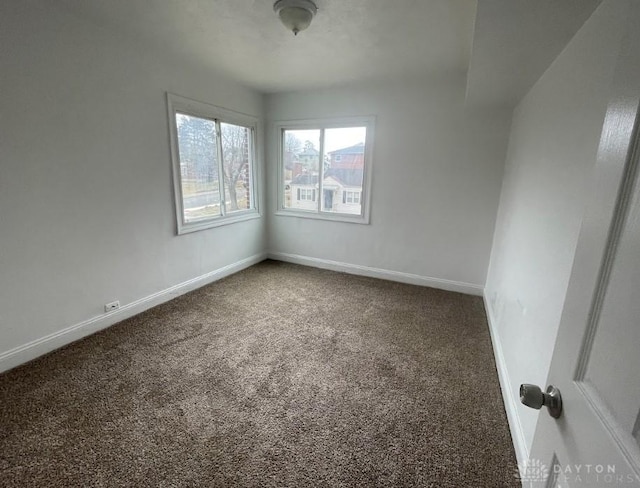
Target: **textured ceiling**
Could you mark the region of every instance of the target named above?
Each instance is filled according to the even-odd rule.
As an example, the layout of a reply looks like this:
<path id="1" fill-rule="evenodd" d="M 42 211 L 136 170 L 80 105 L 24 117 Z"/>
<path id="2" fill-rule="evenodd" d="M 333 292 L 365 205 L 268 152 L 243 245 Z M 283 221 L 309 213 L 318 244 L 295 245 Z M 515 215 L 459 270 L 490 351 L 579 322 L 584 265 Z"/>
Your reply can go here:
<path id="1" fill-rule="evenodd" d="M 93 23 L 135 38 L 164 52 L 171 52 L 228 76 L 262 92 L 286 91 L 373 80 L 436 75 L 453 72 L 465 73 L 469 64 L 476 5 L 476 0 L 316 0 L 319 10 L 310 28 L 295 37 L 281 24 L 273 11 L 273 0 L 57 0 L 58 4 Z"/>
<path id="2" fill-rule="evenodd" d="M 467 102 L 472 104 L 513 106 L 540 77 L 602 0 L 314 0 L 320 9 L 310 28 L 295 37 L 281 24 L 273 11 L 273 0 L 56 0 L 56 5 L 94 24 L 119 33 L 162 53 L 172 53 L 200 66 L 219 73 L 259 91 L 268 93 L 316 88 L 370 81 L 467 74 Z"/>
<path id="3" fill-rule="evenodd" d="M 478 4 L 473 44 L 473 55 L 469 68 L 467 90 L 467 102 L 474 104 L 511 106 L 518 102 L 535 83 L 602 1 L 600 0 L 479 0 Z"/>

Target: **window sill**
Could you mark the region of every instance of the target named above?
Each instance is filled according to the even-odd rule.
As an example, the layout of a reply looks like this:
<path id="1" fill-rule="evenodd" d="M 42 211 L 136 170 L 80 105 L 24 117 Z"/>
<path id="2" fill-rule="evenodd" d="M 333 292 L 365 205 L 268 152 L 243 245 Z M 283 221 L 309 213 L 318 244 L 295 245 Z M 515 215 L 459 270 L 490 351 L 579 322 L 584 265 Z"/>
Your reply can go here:
<path id="1" fill-rule="evenodd" d="M 262 218 L 258 210 L 251 210 L 249 211 L 243 212 L 236 215 L 229 215 L 199 222 L 187 223 L 178 224 L 178 235 L 181 235 L 199 231 L 223 226 L 235 223 Z"/>
<path id="2" fill-rule="evenodd" d="M 295 211 L 280 209 L 274 214 L 277 216 L 293 217 L 311 219 L 328 221 L 349 223 L 367 225 L 370 223 L 369 218 L 361 215 L 335 214 L 311 212 L 313 211 L 306 212 L 297 210 Z"/>

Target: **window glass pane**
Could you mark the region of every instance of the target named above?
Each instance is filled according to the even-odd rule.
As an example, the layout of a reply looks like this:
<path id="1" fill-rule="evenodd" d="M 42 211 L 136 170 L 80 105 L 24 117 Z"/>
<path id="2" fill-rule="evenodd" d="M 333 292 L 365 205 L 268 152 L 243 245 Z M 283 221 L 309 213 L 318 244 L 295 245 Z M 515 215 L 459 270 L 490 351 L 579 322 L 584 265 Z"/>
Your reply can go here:
<path id="1" fill-rule="evenodd" d="M 361 195 L 364 178 L 366 127 L 350 127 L 348 128 L 336 128 L 326 129 L 324 135 L 324 175 L 322 187 L 322 211 L 358 215 L 362 214 Z"/>
<path id="2" fill-rule="evenodd" d="M 222 122 L 220 123 L 224 180 L 225 202 L 226 213 L 228 213 L 251 209 L 253 204 L 251 200 L 250 176 L 251 166 L 250 157 L 251 153 L 250 142 L 252 129 Z"/>
<path id="3" fill-rule="evenodd" d="M 284 193 L 283 207 L 305 210 L 317 210 L 317 205 L 320 164 L 320 129 L 312 130 L 283 130 L 283 157 Z"/>
<path id="4" fill-rule="evenodd" d="M 183 198 L 183 217 L 185 223 L 216 217 L 221 214 L 219 188 L 215 122 L 210 120 L 180 113 L 176 113 L 182 194 Z"/>

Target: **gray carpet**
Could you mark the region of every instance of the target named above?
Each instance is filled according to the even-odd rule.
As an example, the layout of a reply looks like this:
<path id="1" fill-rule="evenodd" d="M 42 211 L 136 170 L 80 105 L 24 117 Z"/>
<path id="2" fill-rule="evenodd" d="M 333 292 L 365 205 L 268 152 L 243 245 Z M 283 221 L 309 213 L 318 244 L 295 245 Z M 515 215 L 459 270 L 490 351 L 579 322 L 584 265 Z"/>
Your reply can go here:
<path id="1" fill-rule="evenodd" d="M 130 486 L 169 487 L 218 486 L 286 487 L 316 486 L 337 487 L 355 486 L 486 487 L 520 486 L 481 298 L 270 261 L 265 262 L 148 311 L 0 376 L 0 485 L 9 487 Z"/>

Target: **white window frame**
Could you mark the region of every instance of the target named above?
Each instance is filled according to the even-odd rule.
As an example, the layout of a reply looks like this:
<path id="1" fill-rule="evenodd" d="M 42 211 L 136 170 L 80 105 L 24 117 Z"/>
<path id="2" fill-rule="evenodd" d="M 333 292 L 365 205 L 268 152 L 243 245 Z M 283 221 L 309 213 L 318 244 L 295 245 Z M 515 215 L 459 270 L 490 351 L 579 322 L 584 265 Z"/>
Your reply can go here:
<path id="1" fill-rule="evenodd" d="M 308 201 L 313 202 L 315 201 L 314 194 L 315 190 L 310 188 L 299 188 L 300 192 L 300 197 L 299 201 Z"/>
<path id="2" fill-rule="evenodd" d="M 274 123 L 275 136 L 277 151 L 276 155 L 277 167 L 277 190 L 276 215 L 362 224 L 370 224 L 370 208 L 373 164 L 373 149 L 375 134 L 375 116 L 369 116 L 279 121 Z M 318 210 L 309 210 L 293 208 L 285 208 L 284 203 L 284 189 L 285 185 L 283 159 L 284 155 L 283 140 L 284 130 L 306 130 L 319 129 L 321 133 L 319 153 L 321 159 L 324 152 L 324 129 L 343 128 L 349 127 L 366 127 L 366 137 L 364 153 L 364 168 L 362 192 L 360 196 L 361 213 L 357 215 L 342 213 L 323 211 L 321 207 L 322 198 L 318 198 Z M 324 172 L 324 164 L 320 160 L 319 193 L 322 189 L 321 184 Z"/>
<path id="3" fill-rule="evenodd" d="M 357 190 L 351 190 L 345 189 L 344 191 L 346 194 L 345 199 L 345 203 L 348 204 L 360 204 L 361 198 L 361 191 Z"/>
<path id="4" fill-rule="evenodd" d="M 258 173 L 257 153 L 258 135 L 258 119 L 250 115 L 239 113 L 231 110 L 179 96 L 167 92 L 167 104 L 169 125 L 175 208 L 178 235 L 212 228 L 237 222 L 260 218 L 258 191 L 258 183 L 260 179 Z M 220 199 L 221 215 L 192 222 L 184 222 L 184 201 L 182 192 L 181 173 L 176 116 L 177 112 L 197 117 L 245 127 L 251 129 L 251 135 L 249 143 L 249 154 L 250 158 L 249 175 L 251 209 L 240 210 L 227 214 L 225 207 L 225 197 L 224 178 L 222 168 L 222 150 L 219 131 L 217 131 L 217 144 L 220 190 Z"/>

